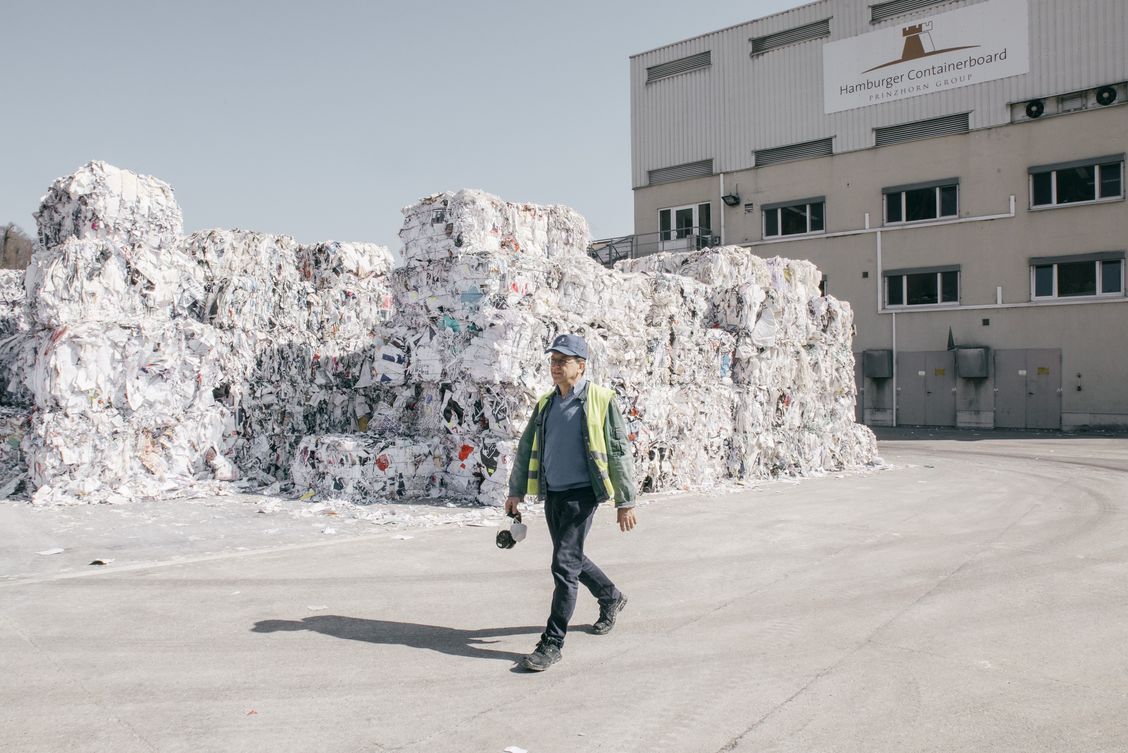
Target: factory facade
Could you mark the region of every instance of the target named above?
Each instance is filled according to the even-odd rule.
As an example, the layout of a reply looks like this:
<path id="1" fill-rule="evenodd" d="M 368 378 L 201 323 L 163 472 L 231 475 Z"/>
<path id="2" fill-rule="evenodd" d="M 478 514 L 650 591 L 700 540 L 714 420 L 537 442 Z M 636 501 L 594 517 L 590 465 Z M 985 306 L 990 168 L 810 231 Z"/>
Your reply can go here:
<path id="1" fill-rule="evenodd" d="M 809 259 L 823 271 L 825 292 L 850 303 L 854 312 L 858 419 L 870 424 L 1049 429 L 1128 425 L 1128 300 L 1125 275 L 1128 211 L 1125 201 L 1125 154 L 1128 150 L 1128 3 L 1112 0 L 822 0 L 631 57 L 632 169 L 635 232 L 603 252 L 635 255 L 722 244 L 747 246 L 756 255 Z"/>

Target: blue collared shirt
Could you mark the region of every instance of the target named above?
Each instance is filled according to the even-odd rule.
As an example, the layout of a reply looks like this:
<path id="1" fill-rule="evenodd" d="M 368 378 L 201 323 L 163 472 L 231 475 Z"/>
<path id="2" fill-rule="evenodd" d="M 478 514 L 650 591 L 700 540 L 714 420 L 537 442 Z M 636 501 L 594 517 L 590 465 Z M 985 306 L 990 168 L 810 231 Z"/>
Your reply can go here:
<path id="1" fill-rule="evenodd" d="M 585 395 L 588 382 L 583 376 L 567 395 L 561 396 L 556 389 L 546 409 L 544 429 L 545 449 L 543 453 L 544 479 L 547 489 L 554 491 L 573 489 L 591 485 L 584 439 L 585 423 L 581 397 Z"/>

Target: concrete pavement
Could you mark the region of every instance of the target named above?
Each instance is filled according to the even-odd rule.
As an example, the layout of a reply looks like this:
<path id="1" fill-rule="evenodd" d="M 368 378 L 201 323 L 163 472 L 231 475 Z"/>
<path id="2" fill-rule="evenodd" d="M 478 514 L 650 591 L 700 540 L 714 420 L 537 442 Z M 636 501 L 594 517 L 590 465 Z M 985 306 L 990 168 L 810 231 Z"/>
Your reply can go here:
<path id="1" fill-rule="evenodd" d="M 450 510 L 451 523 L 427 528 L 302 517 L 246 499 L 43 511 L 7 502 L 0 508 L 0 751 L 45 751 L 500 751 L 514 745 L 533 753 L 597 751 L 934 752 L 1121 753 L 1128 744 L 1128 438 L 921 431 L 890 434 L 880 444 L 888 471 L 765 484 L 727 495 L 653 497 L 640 510 L 640 528 L 621 535 L 608 508 L 600 511 L 588 551 L 632 599 L 612 634 L 593 636 L 594 601 L 583 595 L 561 663 L 542 675 L 514 671 L 513 660 L 532 648 L 546 616 L 551 586 L 547 532 L 535 516 L 527 540 L 508 552 L 493 547 L 494 528 Z M 109 553 L 115 561 L 105 568 L 85 564 Z"/>

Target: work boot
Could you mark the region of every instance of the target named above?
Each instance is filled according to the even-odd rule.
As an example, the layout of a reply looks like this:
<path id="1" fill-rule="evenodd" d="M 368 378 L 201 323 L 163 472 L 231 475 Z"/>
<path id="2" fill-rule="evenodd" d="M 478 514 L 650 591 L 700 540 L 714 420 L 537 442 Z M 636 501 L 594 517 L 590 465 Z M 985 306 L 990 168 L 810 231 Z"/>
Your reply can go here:
<path id="1" fill-rule="evenodd" d="M 610 632 L 614 625 L 617 615 L 626 605 L 628 601 L 626 595 L 621 595 L 618 599 L 606 603 L 600 602 L 600 612 L 598 620 L 593 624 L 592 629 L 595 634 L 602 635 Z"/>
<path id="2" fill-rule="evenodd" d="M 555 642 L 542 639 L 537 645 L 533 652 L 522 658 L 521 664 L 524 668 L 533 671 L 544 671 L 562 659 L 560 648 Z"/>

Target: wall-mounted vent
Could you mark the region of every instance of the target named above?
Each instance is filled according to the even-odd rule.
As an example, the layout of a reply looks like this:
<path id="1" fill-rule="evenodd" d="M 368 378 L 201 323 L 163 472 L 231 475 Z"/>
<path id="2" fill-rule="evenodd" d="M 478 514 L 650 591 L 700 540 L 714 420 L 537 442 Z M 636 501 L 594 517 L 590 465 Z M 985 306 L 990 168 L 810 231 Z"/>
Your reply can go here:
<path id="1" fill-rule="evenodd" d="M 711 67 L 711 50 L 696 54 L 647 68 L 647 84 L 658 80 L 688 72 Z"/>
<path id="2" fill-rule="evenodd" d="M 755 163 L 757 167 L 790 161 L 828 156 L 833 155 L 833 137 L 796 144 L 754 151 Z"/>
<path id="3" fill-rule="evenodd" d="M 956 349 L 956 375 L 962 378 L 987 378 L 989 374 L 989 365 L 988 350 L 984 348 L 975 348 L 963 347 Z"/>
<path id="4" fill-rule="evenodd" d="M 759 37 L 750 38 L 752 56 L 758 55 L 771 50 L 800 42 L 824 37 L 830 35 L 830 18 L 823 20 L 775 33 Z"/>
<path id="5" fill-rule="evenodd" d="M 1088 92 L 1076 92 L 1067 95 L 1063 95 L 1058 98 L 1058 112 L 1064 113 L 1083 110 L 1087 108 L 1088 104 Z"/>
<path id="6" fill-rule="evenodd" d="M 959 114 L 882 128 L 875 129 L 875 145 L 880 146 L 955 134 L 967 133 L 969 129 L 969 116 L 967 112 Z"/>
<path id="7" fill-rule="evenodd" d="M 947 0 L 890 0 L 874 4 L 871 8 L 871 23 L 878 23 L 894 17 L 942 3 Z"/>
<path id="8" fill-rule="evenodd" d="M 654 185 L 702 177 L 707 177 L 713 175 L 713 159 L 708 159 L 700 161 L 648 171 L 649 185 Z"/>
<path id="9" fill-rule="evenodd" d="M 881 379 L 891 378 L 893 374 L 893 359 L 891 350 L 868 350 L 863 352 L 863 377 Z"/>

